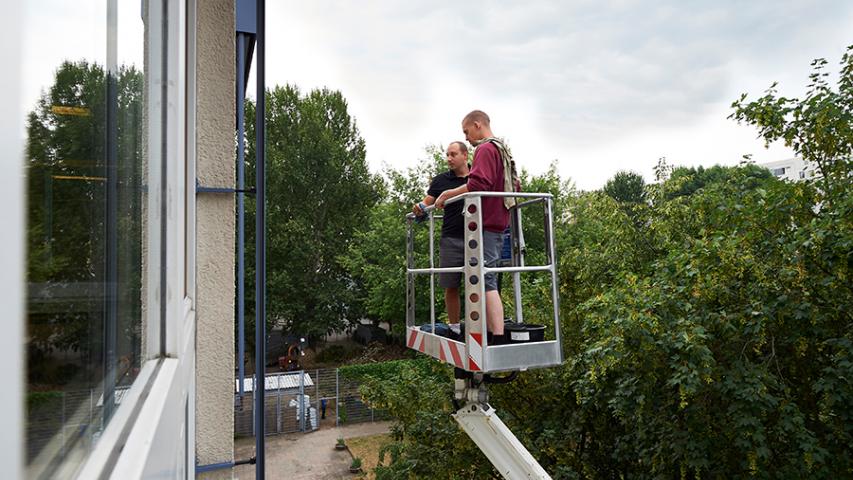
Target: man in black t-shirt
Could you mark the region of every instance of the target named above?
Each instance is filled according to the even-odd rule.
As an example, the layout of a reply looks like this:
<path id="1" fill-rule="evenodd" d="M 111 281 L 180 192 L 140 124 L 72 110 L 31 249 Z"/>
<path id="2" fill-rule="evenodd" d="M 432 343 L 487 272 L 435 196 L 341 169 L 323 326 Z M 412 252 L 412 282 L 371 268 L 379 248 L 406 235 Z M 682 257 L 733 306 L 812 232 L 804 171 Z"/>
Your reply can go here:
<path id="1" fill-rule="evenodd" d="M 463 201 L 450 204 L 444 212 L 439 251 L 440 258 L 439 267 L 455 267 L 464 265 L 463 217 L 462 215 Z M 427 192 L 426 196 L 421 203 L 427 206 L 432 205 L 437 197 L 444 191 L 456 188 L 466 183 L 469 170 L 467 146 L 462 142 L 456 141 L 449 145 L 447 151 L 447 161 L 449 170 L 434 177 Z M 459 289 L 462 278 L 462 273 L 441 273 L 439 277 L 439 286 L 445 289 L 445 303 L 448 316 L 448 323 L 459 323 L 460 317 L 460 304 Z M 424 212 L 417 203 L 413 208 L 414 215 L 420 215 Z"/>

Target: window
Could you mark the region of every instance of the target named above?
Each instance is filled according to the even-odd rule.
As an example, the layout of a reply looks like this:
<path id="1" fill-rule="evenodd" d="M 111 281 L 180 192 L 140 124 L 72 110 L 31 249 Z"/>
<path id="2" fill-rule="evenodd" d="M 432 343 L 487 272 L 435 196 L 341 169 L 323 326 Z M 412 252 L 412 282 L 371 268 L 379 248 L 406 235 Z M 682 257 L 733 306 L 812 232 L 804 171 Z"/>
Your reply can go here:
<path id="1" fill-rule="evenodd" d="M 160 67 L 162 52 L 145 41 L 157 35 L 163 22 L 149 22 L 148 3 L 108 1 L 86 0 L 79 2 L 26 3 L 22 61 L 24 110 L 28 112 L 25 132 L 26 204 L 26 343 L 25 468 L 28 476 L 67 476 L 73 474 L 94 448 L 135 382 L 145 360 L 159 354 L 162 347 L 152 332 L 160 332 L 163 258 L 162 167 L 160 98 L 152 79 Z"/>
<path id="2" fill-rule="evenodd" d="M 788 167 L 780 167 L 782 168 L 777 168 L 771 169 L 771 172 L 774 176 L 779 177 L 784 176 L 786 172 L 787 168 Z"/>

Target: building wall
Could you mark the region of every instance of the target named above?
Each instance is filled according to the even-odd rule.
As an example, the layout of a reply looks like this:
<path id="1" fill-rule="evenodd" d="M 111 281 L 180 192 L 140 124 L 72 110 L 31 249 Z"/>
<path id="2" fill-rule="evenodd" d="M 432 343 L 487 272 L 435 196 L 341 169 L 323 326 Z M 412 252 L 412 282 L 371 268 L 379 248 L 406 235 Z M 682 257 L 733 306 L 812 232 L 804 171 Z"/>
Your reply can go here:
<path id="1" fill-rule="evenodd" d="M 769 170 L 775 176 L 780 179 L 786 179 L 792 181 L 798 181 L 815 178 L 816 174 L 816 167 L 799 158 L 792 158 L 783 160 L 764 163 L 760 165 Z"/>
<path id="2" fill-rule="evenodd" d="M 233 194 L 204 193 L 197 196 L 196 228 L 197 240 L 197 281 L 196 436 L 196 461 L 199 466 L 233 461 L 233 447 L 235 264 L 235 199 Z M 235 102 L 235 0 L 205 0 L 197 2 L 197 111 L 196 115 L 197 155 L 197 177 L 201 185 L 215 187 L 235 187 L 235 147 L 234 142 Z M 217 472 L 216 476 L 231 476 L 230 468 Z"/>

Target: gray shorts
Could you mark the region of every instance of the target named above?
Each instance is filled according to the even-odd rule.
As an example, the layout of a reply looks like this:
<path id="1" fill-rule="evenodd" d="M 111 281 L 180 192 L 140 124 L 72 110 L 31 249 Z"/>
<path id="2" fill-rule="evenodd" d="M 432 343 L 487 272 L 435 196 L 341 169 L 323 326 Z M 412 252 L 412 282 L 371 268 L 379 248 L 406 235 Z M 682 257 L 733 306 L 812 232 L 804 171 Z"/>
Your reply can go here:
<path id="1" fill-rule="evenodd" d="M 484 262 L 486 267 L 495 267 L 500 258 L 504 240 L 504 236 L 502 232 L 494 232 L 483 230 L 483 254 Z M 497 274 L 488 272 L 485 276 L 485 291 L 498 290 Z"/>
<path id="2" fill-rule="evenodd" d="M 442 236 L 440 239 L 439 250 L 439 268 L 464 266 L 464 242 L 463 238 L 446 237 Z M 458 288 L 462 281 L 462 273 L 440 273 L 438 283 L 441 288 Z"/>

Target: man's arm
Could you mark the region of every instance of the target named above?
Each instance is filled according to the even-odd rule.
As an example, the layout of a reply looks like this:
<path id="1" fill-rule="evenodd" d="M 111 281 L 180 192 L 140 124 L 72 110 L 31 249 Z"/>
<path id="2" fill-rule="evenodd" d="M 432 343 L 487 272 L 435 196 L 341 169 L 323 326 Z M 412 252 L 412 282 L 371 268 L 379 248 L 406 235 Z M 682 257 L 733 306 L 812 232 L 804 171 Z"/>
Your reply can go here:
<path id="1" fill-rule="evenodd" d="M 447 200 L 454 197 L 469 192 L 467 184 L 464 184 L 460 186 L 453 189 L 447 190 L 441 193 L 435 201 L 436 208 L 443 209 Z"/>

